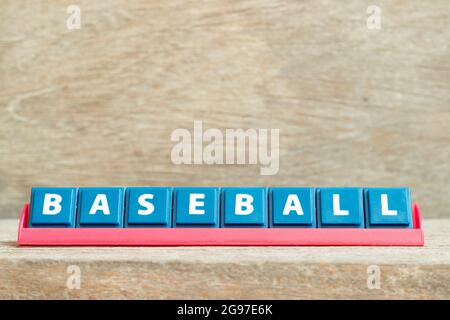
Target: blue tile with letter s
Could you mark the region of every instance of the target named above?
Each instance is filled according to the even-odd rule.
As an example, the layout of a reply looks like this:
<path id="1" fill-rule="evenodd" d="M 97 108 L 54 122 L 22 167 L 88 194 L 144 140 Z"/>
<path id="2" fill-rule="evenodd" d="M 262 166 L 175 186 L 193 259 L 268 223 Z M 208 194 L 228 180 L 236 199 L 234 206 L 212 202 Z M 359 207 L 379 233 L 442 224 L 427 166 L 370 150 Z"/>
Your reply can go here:
<path id="1" fill-rule="evenodd" d="M 129 187 L 126 189 L 125 222 L 124 220 L 125 227 L 163 227 L 170 228 L 172 225 L 172 188 L 168 187 Z"/>
<path id="2" fill-rule="evenodd" d="M 174 189 L 174 215 L 173 219 L 174 223 L 174 227 L 220 227 L 220 188 L 212 187 L 180 187 Z"/>
<path id="3" fill-rule="evenodd" d="M 73 228 L 75 227 L 76 213 L 77 188 L 64 187 L 60 188 L 42 187 L 35 187 L 31 189 L 30 212 L 30 217 L 28 225 L 31 227 L 62 227 Z"/>
<path id="4" fill-rule="evenodd" d="M 412 228 L 413 224 L 412 219 L 412 214 L 410 194 L 409 188 L 368 188 L 364 190 L 366 210 L 366 222 L 368 227 L 402 228 Z"/>
<path id="5" fill-rule="evenodd" d="M 316 228 L 315 188 L 271 188 L 269 191 L 270 207 L 269 211 L 270 217 L 270 227 L 301 227 Z"/>
<path id="6" fill-rule="evenodd" d="M 363 193 L 363 188 L 318 188 L 316 194 L 317 199 L 318 227 L 332 227 L 337 228 L 341 227 L 358 228 L 365 228 Z"/>
<path id="7" fill-rule="evenodd" d="M 78 203 L 77 226 L 82 227 L 114 227 L 119 228 L 123 227 L 124 195 L 124 188 L 120 187 L 90 187 L 85 188 L 79 188 L 78 195 Z"/>
<path id="8" fill-rule="evenodd" d="M 259 187 L 230 187 L 222 189 L 222 226 L 227 227 L 259 227 L 263 228 L 268 227 L 268 199 L 267 188 Z"/>

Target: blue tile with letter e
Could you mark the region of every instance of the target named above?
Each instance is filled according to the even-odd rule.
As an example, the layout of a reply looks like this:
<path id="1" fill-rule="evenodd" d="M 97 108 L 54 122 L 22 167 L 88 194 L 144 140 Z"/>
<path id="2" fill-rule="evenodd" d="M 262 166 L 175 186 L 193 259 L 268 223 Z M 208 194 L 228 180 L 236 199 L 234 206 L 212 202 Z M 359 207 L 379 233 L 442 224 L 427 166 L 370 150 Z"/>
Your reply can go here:
<path id="1" fill-rule="evenodd" d="M 268 227 L 268 204 L 267 206 L 268 200 L 267 189 L 261 187 L 233 188 L 222 188 L 222 226 L 227 227 Z"/>
<path id="2" fill-rule="evenodd" d="M 407 188 L 369 188 L 364 190 L 366 209 L 366 222 L 368 227 L 396 227 L 413 228 L 410 194 L 410 190 Z"/>
<path id="3" fill-rule="evenodd" d="M 318 188 L 316 195 L 317 199 L 318 227 L 334 227 L 365 228 L 364 214 L 363 188 Z"/>
<path id="4" fill-rule="evenodd" d="M 123 227 L 124 188 L 116 187 L 99 187 L 97 188 L 79 188 L 78 195 L 78 205 L 77 226 L 84 227 L 115 227 L 119 228 Z"/>
<path id="5" fill-rule="evenodd" d="M 220 227 L 220 189 L 212 187 L 182 187 L 174 189 L 174 227 Z"/>
<path id="6" fill-rule="evenodd" d="M 30 212 L 29 227 L 66 227 L 71 228 L 75 227 L 77 192 L 77 188 L 58 188 L 36 187 L 31 190 Z"/>
<path id="7" fill-rule="evenodd" d="M 314 188 L 271 188 L 269 192 L 270 204 L 270 227 L 301 227 L 316 228 L 315 188 Z"/>
<path id="8" fill-rule="evenodd" d="M 125 222 L 124 220 L 125 227 L 165 227 L 170 228 L 172 225 L 172 188 L 168 187 L 130 187 L 126 189 L 126 195 Z"/>

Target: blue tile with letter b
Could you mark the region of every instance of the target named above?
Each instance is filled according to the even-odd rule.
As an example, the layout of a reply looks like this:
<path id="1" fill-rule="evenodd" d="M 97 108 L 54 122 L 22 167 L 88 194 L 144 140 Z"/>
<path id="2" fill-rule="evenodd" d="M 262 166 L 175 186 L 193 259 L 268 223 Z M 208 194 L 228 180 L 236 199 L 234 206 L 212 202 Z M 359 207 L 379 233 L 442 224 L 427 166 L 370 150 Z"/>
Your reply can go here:
<path id="1" fill-rule="evenodd" d="M 56 188 L 36 187 L 31 190 L 30 212 L 29 227 L 66 227 L 71 228 L 75 227 L 77 192 L 77 188 Z"/>
<path id="2" fill-rule="evenodd" d="M 270 202 L 270 227 L 301 227 L 316 228 L 315 188 L 314 188 L 271 188 L 269 192 Z"/>
<path id="3" fill-rule="evenodd" d="M 182 187 L 174 189 L 174 227 L 220 227 L 220 189 L 213 187 Z"/>
<path id="4" fill-rule="evenodd" d="M 268 200 L 267 189 L 262 187 L 232 188 L 222 188 L 222 226 L 227 227 L 268 227 Z"/>
<path id="5" fill-rule="evenodd" d="M 130 187 L 126 189 L 125 227 L 163 227 L 170 228 L 172 225 L 172 188 L 166 187 Z"/>
<path id="6" fill-rule="evenodd" d="M 98 188 L 79 188 L 78 195 L 78 205 L 77 226 L 84 227 L 115 227 L 119 228 L 123 227 L 124 188 L 116 187 L 100 187 Z"/>
<path id="7" fill-rule="evenodd" d="M 318 225 L 320 227 L 336 227 L 365 228 L 364 212 L 363 189 L 361 188 L 319 188 L 316 195 L 317 199 Z"/>
<path id="8" fill-rule="evenodd" d="M 368 227 L 397 227 L 412 228 L 412 215 L 410 195 L 410 190 L 407 188 L 369 188 L 364 190 L 366 209 L 366 220 Z"/>

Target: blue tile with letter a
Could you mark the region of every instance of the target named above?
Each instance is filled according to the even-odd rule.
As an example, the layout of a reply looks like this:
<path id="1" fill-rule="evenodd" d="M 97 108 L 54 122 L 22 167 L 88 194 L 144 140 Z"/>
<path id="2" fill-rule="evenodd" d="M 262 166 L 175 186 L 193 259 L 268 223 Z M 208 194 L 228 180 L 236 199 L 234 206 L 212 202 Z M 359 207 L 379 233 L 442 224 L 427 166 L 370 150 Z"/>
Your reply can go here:
<path id="1" fill-rule="evenodd" d="M 222 226 L 227 227 L 268 227 L 268 204 L 267 206 L 268 200 L 267 189 L 262 187 L 232 188 L 222 188 Z"/>
<path id="2" fill-rule="evenodd" d="M 362 188 L 318 188 L 316 195 L 317 199 L 318 227 L 336 227 L 365 228 L 364 213 L 363 190 Z"/>
<path id="3" fill-rule="evenodd" d="M 270 206 L 270 227 L 301 227 L 316 228 L 315 188 L 314 188 L 272 188 L 269 190 Z"/>
<path id="4" fill-rule="evenodd" d="M 116 187 L 100 187 L 98 188 L 79 188 L 78 195 L 78 205 L 77 226 L 84 227 L 115 227 L 119 228 L 123 227 L 124 188 Z"/>
<path id="5" fill-rule="evenodd" d="M 172 225 L 172 188 L 166 187 L 130 187 L 126 189 L 125 223 L 124 221 L 125 227 L 165 227 L 170 228 Z"/>
<path id="6" fill-rule="evenodd" d="M 364 190 L 366 209 L 366 222 L 368 227 L 396 227 L 412 228 L 412 215 L 410 195 L 410 190 L 407 188 L 369 188 Z"/>
<path id="7" fill-rule="evenodd" d="M 77 192 L 77 188 L 56 188 L 36 187 L 31 190 L 30 212 L 29 227 L 66 227 L 71 228 L 75 227 Z"/>
<path id="8" fill-rule="evenodd" d="M 182 187 L 174 189 L 174 227 L 220 227 L 220 189 L 212 187 Z"/>

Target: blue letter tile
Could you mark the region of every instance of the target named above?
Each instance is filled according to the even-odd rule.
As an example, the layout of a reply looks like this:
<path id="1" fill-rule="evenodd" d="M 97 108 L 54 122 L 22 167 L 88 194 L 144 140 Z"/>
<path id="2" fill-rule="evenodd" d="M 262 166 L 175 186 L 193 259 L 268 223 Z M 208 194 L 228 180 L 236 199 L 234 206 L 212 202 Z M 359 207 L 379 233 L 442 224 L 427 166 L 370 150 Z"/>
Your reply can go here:
<path id="1" fill-rule="evenodd" d="M 270 213 L 270 227 L 303 227 L 316 228 L 315 192 L 314 188 L 270 188 L 270 195 L 271 202 Z"/>
<path id="2" fill-rule="evenodd" d="M 78 214 L 77 218 L 79 227 L 116 227 L 120 228 L 123 227 L 124 189 L 119 187 L 99 187 L 97 188 L 80 188 L 78 198 Z"/>
<path id="3" fill-rule="evenodd" d="M 222 192 L 222 225 L 226 227 L 268 227 L 268 208 L 267 189 L 259 187 L 250 187 L 248 188 L 224 188 Z"/>
<path id="4" fill-rule="evenodd" d="M 365 190 L 366 218 L 368 227 L 399 227 L 412 228 L 412 216 L 410 194 L 410 190 L 407 188 L 369 188 Z"/>
<path id="5" fill-rule="evenodd" d="M 318 227 L 339 227 L 364 228 L 365 224 L 364 219 L 363 190 L 360 188 L 321 188 L 317 190 Z"/>
<path id="6" fill-rule="evenodd" d="M 211 187 L 182 187 L 174 189 L 174 227 L 220 227 L 220 189 Z"/>
<path id="7" fill-rule="evenodd" d="M 30 212 L 29 227 L 63 227 L 74 228 L 75 226 L 77 192 L 77 188 L 54 188 L 36 187 L 31 190 Z"/>
<path id="8" fill-rule="evenodd" d="M 172 188 L 166 187 L 130 187 L 126 189 L 126 194 L 125 227 L 162 227 L 171 228 L 172 222 Z"/>

